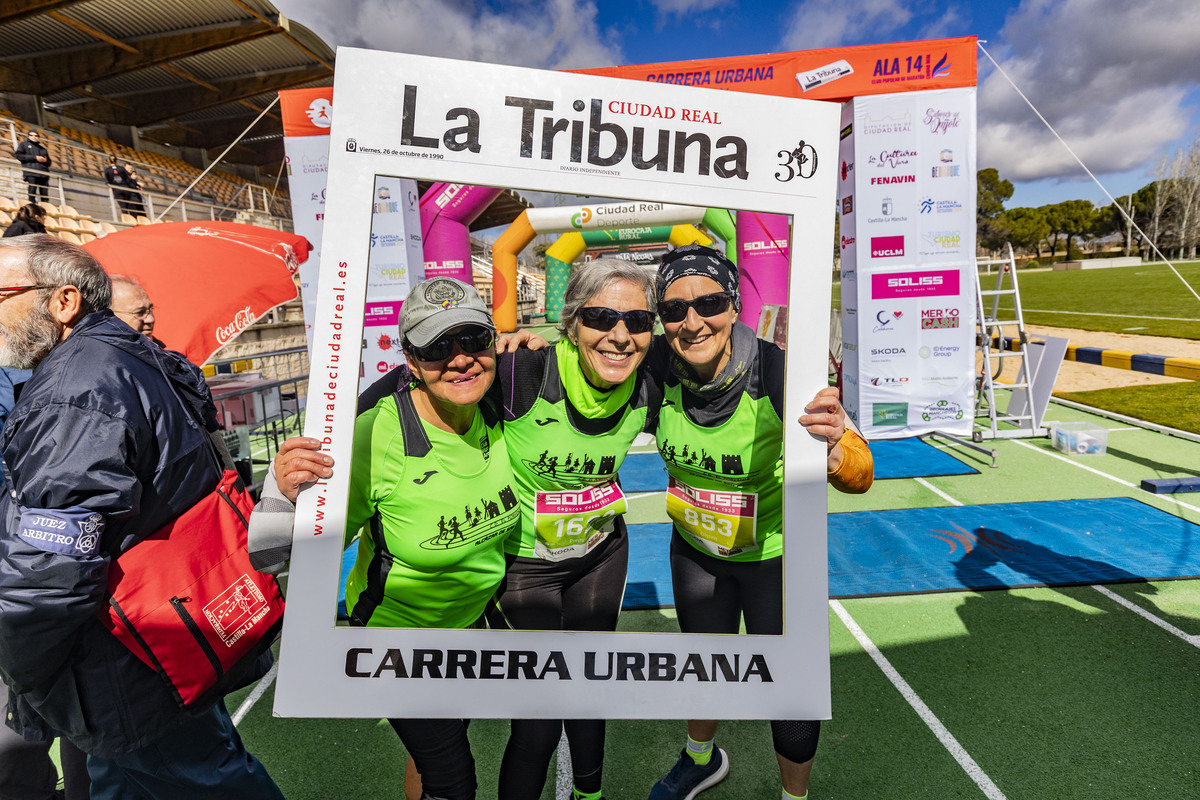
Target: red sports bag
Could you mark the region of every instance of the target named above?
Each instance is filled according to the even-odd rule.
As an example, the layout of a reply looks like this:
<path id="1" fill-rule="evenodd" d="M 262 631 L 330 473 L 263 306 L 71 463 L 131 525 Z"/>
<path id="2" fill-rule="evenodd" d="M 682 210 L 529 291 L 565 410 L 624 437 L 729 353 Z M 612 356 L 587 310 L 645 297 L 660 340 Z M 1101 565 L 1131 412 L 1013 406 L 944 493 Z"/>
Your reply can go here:
<path id="1" fill-rule="evenodd" d="M 234 470 L 225 470 L 215 489 L 182 515 L 130 549 L 109 566 L 108 606 L 97 613 L 103 623 L 130 651 L 164 678 L 183 707 L 208 703 L 230 690 L 222 681 L 232 668 L 244 660 L 258 657 L 272 644 L 281 626 L 285 602 L 275 578 L 252 569 L 247 553 L 247 520 L 254 504 Z"/>

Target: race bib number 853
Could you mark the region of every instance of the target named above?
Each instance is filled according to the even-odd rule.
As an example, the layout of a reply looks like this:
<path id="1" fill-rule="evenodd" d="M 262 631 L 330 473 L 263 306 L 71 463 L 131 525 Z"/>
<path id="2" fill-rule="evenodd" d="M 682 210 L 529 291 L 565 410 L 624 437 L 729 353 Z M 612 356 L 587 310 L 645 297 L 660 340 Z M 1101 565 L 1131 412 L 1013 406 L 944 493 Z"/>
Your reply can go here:
<path id="1" fill-rule="evenodd" d="M 694 543 L 715 555 L 726 557 L 754 550 L 760 546 L 756 539 L 756 522 L 757 494 L 695 488 L 678 480 L 672 476 L 669 480 L 667 496 L 667 512 L 677 528 L 690 537 Z"/>

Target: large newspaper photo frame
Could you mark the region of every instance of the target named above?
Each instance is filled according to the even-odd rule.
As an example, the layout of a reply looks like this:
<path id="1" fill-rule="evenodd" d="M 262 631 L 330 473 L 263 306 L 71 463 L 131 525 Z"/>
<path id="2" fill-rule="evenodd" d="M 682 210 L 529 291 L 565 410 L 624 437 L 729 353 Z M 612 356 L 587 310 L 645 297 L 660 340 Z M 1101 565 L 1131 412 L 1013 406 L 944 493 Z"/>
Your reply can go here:
<path id="1" fill-rule="evenodd" d="M 818 719 L 830 716 L 827 580 L 825 447 L 797 423 L 806 402 L 826 383 L 839 109 L 833 104 L 343 48 L 338 53 L 325 222 L 305 434 L 319 439 L 335 460 L 334 477 L 303 490 L 298 500 L 275 708 L 279 716 L 332 717 L 625 718 Z M 791 215 L 792 222 L 785 423 L 785 633 L 780 636 L 365 628 L 337 626 L 335 616 L 356 404 L 374 180 L 377 174 L 491 186 Z"/>

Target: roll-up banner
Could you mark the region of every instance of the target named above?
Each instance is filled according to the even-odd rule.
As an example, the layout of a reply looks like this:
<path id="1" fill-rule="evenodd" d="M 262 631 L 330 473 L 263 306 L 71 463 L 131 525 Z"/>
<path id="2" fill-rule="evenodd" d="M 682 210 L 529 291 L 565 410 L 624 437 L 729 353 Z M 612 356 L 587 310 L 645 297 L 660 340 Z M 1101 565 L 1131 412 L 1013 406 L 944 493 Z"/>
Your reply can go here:
<path id="1" fill-rule="evenodd" d="M 974 423 L 975 329 L 975 88 L 965 88 L 855 98 L 849 129 L 843 126 L 843 144 L 853 142 L 853 158 L 842 158 L 843 340 L 854 345 L 844 366 L 844 391 L 847 405 L 868 438 L 900 438 L 935 431 L 969 435 Z M 852 263 L 845 255 L 853 248 Z"/>
<path id="2" fill-rule="evenodd" d="M 380 179 L 375 187 L 367 299 L 363 329 L 363 354 L 359 388 L 365 388 L 401 362 L 397 325 L 401 303 L 413 285 L 423 279 L 423 254 L 417 186 L 413 180 Z M 284 140 L 295 232 L 307 238 L 313 247 L 313 255 L 300 267 L 301 293 L 307 343 L 311 355 L 325 203 L 333 86 L 280 91 L 285 136 Z"/>

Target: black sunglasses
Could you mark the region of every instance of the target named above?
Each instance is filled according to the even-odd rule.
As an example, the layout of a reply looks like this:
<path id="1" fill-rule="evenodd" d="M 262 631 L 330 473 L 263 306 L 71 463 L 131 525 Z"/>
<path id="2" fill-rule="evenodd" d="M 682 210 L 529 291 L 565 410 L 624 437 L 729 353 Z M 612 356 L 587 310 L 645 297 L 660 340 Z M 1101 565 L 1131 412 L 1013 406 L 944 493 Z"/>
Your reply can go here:
<path id="1" fill-rule="evenodd" d="M 481 327 L 472 327 L 453 333 L 444 334 L 426 346 L 418 346 L 408 341 L 407 347 L 419 360 L 431 362 L 445 360 L 450 357 L 456 344 L 464 354 L 473 355 L 489 349 L 494 344 L 494 332 Z"/>
<path id="2" fill-rule="evenodd" d="M 679 300 L 668 300 L 660 301 L 658 305 L 658 314 L 664 323 L 675 323 L 683 321 L 687 316 L 689 308 L 693 308 L 700 317 L 713 317 L 728 310 L 733 299 L 729 293 L 724 292 L 704 295 L 689 301 Z"/>
<path id="3" fill-rule="evenodd" d="M 584 307 L 579 310 L 579 321 L 588 328 L 606 332 L 614 328 L 620 320 L 624 320 L 627 329 L 630 334 L 639 334 L 652 331 L 654 322 L 654 314 L 647 310 L 632 310 L 620 312 L 608 307 Z"/>

